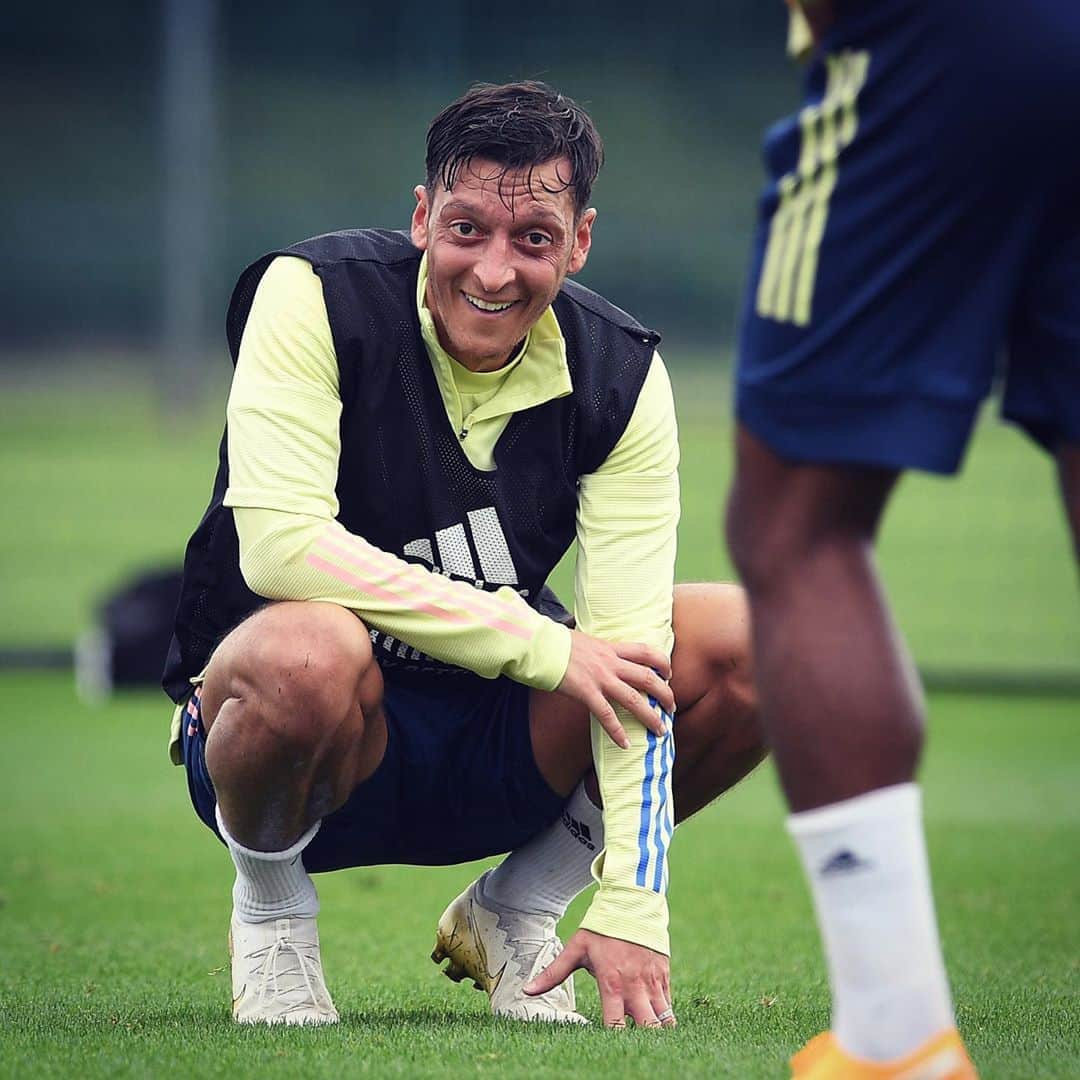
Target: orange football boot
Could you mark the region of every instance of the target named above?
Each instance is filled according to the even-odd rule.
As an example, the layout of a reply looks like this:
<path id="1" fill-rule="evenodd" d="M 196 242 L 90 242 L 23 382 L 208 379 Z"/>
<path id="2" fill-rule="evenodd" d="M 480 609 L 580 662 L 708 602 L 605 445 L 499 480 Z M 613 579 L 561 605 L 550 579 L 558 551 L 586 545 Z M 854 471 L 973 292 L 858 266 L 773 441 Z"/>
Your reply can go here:
<path id="1" fill-rule="evenodd" d="M 851 1056 L 840 1047 L 831 1032 L 819 1034 L 791 1059 L 792 1080 L 978 1080 L 977 1074 L 957 1030 L 950 1029 L 928 1041 L 911 1054 L 887 1063 L 871 1062 Z"/>

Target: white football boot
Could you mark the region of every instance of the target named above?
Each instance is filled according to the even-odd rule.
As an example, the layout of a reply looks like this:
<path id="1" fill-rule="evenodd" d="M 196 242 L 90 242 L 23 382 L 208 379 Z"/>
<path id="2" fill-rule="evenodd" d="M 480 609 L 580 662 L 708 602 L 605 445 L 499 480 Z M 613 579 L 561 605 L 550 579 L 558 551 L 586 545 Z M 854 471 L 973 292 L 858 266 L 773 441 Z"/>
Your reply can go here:
<path id="1" fill-rule="evenodd" d="M 553 917 L 498 908 L 483 893 L 484 874 L 451 903 L 440 918 L 432 960 L 437 964 L 449 958 L 444 974 L 455 982 L 471 977 L 476 988 L 487 992 L 494 1015 L 525 1021 L 588 1024 L 588 1020 L 577 1012 L 572 976 L 542 996 L 530 997 L 522 989 L 558 956 L 564 946 L 556 934 L 556 921 Z"/>
<path id="2" fill-rule="evenodd" d="M 234 915 L 231 922 L 229 941 L 232 971 L 233 1017 L 239 1023 L 258 1024 L 316 1025 L 338 1023 L 339 1017 L 326 988 L 322 967 L 317 927 L 315 918 L 281 918 L 262 923 L 251 924 L 239 921 Z"/>

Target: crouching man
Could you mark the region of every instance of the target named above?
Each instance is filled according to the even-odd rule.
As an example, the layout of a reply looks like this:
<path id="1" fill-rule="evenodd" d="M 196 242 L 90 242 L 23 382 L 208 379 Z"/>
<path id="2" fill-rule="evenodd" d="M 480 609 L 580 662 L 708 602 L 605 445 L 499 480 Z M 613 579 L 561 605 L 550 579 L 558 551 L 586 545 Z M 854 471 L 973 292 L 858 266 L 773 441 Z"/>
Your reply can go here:
<path id="1" fill-rule="evenodd" d="M 676 418 L 656 334 L 568 278 L 586 264 L 596 212 L 587 205 L 603 152 L 594 124 L 576 104 L 539 82 L 475 87 L 434 119 L 409 234 L 364 229 L 328 234 L 263 257 L 241 275 L 228 312 L 229 343 L 236 368 L 213 500 L 191 541 L 165 687 L 178 705 L 172 755 L 185 766 L 195 811 L 229 848 L 236 870 L 230 935 L 236 1020 L 254 1023 L 334 1023 L 339 1018 L 323 979 L 313 873 L 378 864 L 450 864 L 511 852 L 448 907 L 438 925 L 435 959 L 487 990 L 497 1015 L 579 1023 L 570 972 L 585 966 L 599 981 L 604 1024 L 673 1025 L 667 925 L 667 853 L 674 826 L 735 782 L 762 758 L 747 655 L 748 625 L 742 594 L 735 586 L 672 586 L 678 501 Z M 578 542 L 573 622 L 544 584 L 573 540 Z M 571 900 L 591 883 L 593 864 L 600 888 L 562 955 L 555 925 Z"/>

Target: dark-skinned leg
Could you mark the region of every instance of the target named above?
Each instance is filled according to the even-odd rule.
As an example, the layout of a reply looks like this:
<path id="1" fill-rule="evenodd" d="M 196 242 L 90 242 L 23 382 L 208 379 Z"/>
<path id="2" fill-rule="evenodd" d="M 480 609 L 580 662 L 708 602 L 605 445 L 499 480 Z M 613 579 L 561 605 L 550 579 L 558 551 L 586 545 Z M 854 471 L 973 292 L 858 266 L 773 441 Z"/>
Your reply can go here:
<path id="1" fill-rule="evenodd" d="M 753 615 L 753 651 L 763 722 L 792 810 L 804 810 L 912 779 L 922 742 L 923 708 L 918 682 L 886 604 L 874 564 L 873 545 L 879 520 L 896 477 L 892 471 L 868 468 L 797 465 L 784 462 L 743 429 L 738 437 L 738 469 L 726 516 L 731 553 L 748 591 Z"/>
<path id="2" fill-rule="evenodd" d="M 834 1035 L 847 1053 L 877 1061 L 896 1060 L 952 1027 L 952 1005 L 941 956 L 927 866 L 919 789 L 912 781 L 922 743 L 923 707 L 919 683 L 882 594 L 873 559 L 874 536 L 896 475 L 883 469 L 795 464 L 782 460 L 745 429 L 739 429 L 736 478 L 728 506 L 728 541 L 750 597 L 756 677 L 763 721 L 792 811 L 789 825 L 812 890 L 829 964 Z"/>

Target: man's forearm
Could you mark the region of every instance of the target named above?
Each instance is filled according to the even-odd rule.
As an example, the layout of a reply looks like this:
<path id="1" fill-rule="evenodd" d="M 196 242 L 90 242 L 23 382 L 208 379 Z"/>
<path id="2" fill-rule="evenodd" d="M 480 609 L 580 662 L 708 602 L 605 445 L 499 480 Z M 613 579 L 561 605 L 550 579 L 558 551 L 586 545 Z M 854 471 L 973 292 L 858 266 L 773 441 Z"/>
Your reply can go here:
<path id="1" fill-rule="evenodd" d="M 641 641 L 670 656 L 673 641 L 671 621 L 676 534 L 679 511 L 677 426 L 669 381 L 660 358 L 656 356 L 633 416 L 618 445 L 598 472 L 582 479 L 579 492 L 578 541 L 575 611 L 581 630 L 606 640 Z M 672 735 L 655 736 L 624 710 L 618 710 L 632 744 L 629 750 L 617 749 L 592 722 L 593 757 L 603 799 L 606 849 L 599 869 L 601 886 L 582 925 L 588 929 L 668 953 L 667 912 L 667 850 L 673 827 L 671 776 L 675 745 Z"/>
<path id="2" fill-rule="evenodd" d="M 376 548 L 335 521 L 304 514 L 239 507 L 234 510 L 240 544 L 242 573 L 251 590 L 270 599 L 327 601 L 352 609 L 371 628 L 381 630 L 436 658 L 491 678 L 501 675 L 540 689 L 553 690 L 564 677 L 570 650 L 570 631 L 536 612 L 512 588 L 490 593 L 454 580 Z"/>
<path id="3" fill-rule="evenodd" d="M 621 709 L 620 714 L 631 740 L 631 748 L 625 751 L 614 746 L 594 721 L 592 727 L 593 754 L 604 806 L 605 848 L 597 869 L 601 887 L 581 924 L 583 928 L 640 944 L 669 955 L 667 894 L 667 853 L 674 826 L 671 780 L 674 751 L 674 734 L 658 738 Z"/>

